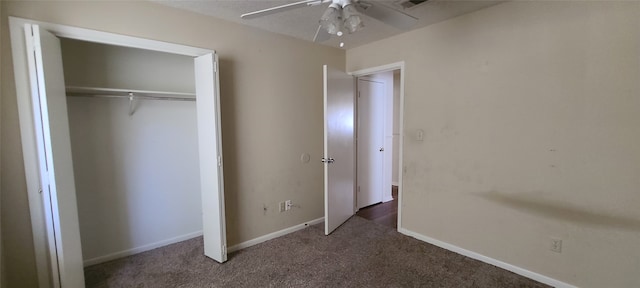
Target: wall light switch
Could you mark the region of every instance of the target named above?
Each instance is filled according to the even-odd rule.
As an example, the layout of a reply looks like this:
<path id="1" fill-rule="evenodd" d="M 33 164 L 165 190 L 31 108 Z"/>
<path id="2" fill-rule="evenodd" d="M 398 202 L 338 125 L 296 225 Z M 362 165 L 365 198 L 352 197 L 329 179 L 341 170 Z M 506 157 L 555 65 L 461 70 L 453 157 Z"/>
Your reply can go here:
<path id="1" fill-rule="evenodd" d="M 561 253 L 562 251 L 562 245 L 563 241 L 561 239 L 551 238 L 550 245 L 550 250 L 557 253 Z"/>
<path id="2" fill-rule="evenodd" d="M 290 200 L 286 200 L 285 203 L 285 211 L 287 211 L 291 210 L 292 206 L 292 201 Z"/>

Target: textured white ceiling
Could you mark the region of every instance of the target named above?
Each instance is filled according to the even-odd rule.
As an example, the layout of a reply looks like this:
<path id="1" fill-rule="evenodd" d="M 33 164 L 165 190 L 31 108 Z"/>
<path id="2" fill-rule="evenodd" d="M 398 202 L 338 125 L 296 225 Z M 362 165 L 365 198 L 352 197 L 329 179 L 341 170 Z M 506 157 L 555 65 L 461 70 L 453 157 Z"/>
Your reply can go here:
<path id="1" fill-rule="evenodd" d="M 150 0 L 159 4 L 203 14 L 230 21 L 251 26 L 273 32 L 287 35 L 312 42 L 318 26 L 318 21 L 328 4 L 304 7 L 286 11 L 249 20 L 241 19 L 240 14 L 300 1 L 243 0 Z M 421 28 L 431 24 L 497 4 L 504 1 L 466 0 L 431 0 L 419 6 L 403 10 L 393 4 L 400 0 L 368 0 L 378 5 L 385 5 L 402 11 L 419 19 L 418 23 L 413 29 Z M 320 44 L 337 47 L 341 41 L 345 43 L 345 49 L 356 47 L 402 33 L 407 31 L 397 29 L 372 18 L 364 16 L 364 29 L 341 37 L 334 37 Z"/>

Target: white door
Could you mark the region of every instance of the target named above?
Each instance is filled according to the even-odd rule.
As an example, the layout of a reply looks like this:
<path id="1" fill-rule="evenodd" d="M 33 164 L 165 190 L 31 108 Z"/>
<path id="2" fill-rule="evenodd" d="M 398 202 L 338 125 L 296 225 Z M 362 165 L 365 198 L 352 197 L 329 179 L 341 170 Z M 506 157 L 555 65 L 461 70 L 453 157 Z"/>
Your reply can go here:
<path id="1" fill-rule="evenodd" d="M 222 158 L 219 89 L 219 81 L 216 54 L 208 54 L 195 58 L 196 92 L 197 101 L 199 152 L 203 221 L 204 254 L 209 257 L 221 263 L 227 261 L 226 240 L 226 234 Z"/>
<path id="2" fill-rule="evenodd" d="M 328 235 L 353 215 L 354 211 L 355 165 L 354 122 L 355 105 L 354 100 L 354 78 L 342 71 L 324 65 L 323 69 L 324 83 L 324 173 L 325 213 L 325 234 Z"/>
<path id="3" fill-rule="evenodd" d="M 42 195 L 45 199 L 45 214 L 48 222 L 52 227 L 55 237 L 48 242 L 55 246 L 50 247 L 52 271 L 58 271 L 59 275 L 52 275 L 54 279 L 54 284 L 63 287 L 84 287 L 83 263 L 79 227 L 74 177 L 72 161 L 66 98 L 60 43 L 57 37 L 35 25 L 25 25 L 25 31 L 28 59 L 30 86 L 32 95 L 35 118 L 40 121 L 41 127 L 35 130 L 42 135 L 37 135 L 38 141 L 38 153 L 42 167 L 41 174 Z"/>
<path id="4" fill-rule="evenodd" d="M 358 92 L 357 107 L 357 141 L 357 205 L 358 209 L 371 205 L 382 202 L 383 198 L 384 170 L 384 132 L 385 116 L 384 103 L 385 99 L 384 94 L 384 83 L 360 78 L 357 85 Z"/>

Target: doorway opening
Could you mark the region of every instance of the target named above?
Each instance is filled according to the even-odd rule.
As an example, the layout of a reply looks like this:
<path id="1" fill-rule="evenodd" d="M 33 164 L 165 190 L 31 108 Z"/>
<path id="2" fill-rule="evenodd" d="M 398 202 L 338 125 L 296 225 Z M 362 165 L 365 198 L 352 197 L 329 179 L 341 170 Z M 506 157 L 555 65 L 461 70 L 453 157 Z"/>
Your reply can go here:
<path id="1" fill-rule="evenodd" d="M 403 127 L 404 85 L 404 61 L 348 73 L 327 65 L 323 65 L 324 113 L 324 156 L 322 160 L 324 167 L 325 225 L 325 235 L 328 235 L 354 215 L 360 208 L 387 200 L 394 200 L 392 191 L 384 192 L 386 186 L 391 189 L 393 172 L 393 167 L 397 167 L 397 217 L 396 226 L 399 230 L 402 226 L 402 166 Z M 358 152 L 357 145 L 358 139 L 357 126 L 368 121 L 357 121 L 357 92 L 356 85 L 359 77 L 363 79 L 361 86 L 365 86 L 372 91 L 377 91 L 375 82 L 385 82 L 377 79 L 377 74 L 399 70 L 397 90 L 399 90 L 397 105 L 389 104 L 385 107 L 397 107 L 397 149 L 393 149 L 393 136 L 380 141 L 380 135 L 385 136 L 384 132 L 367 133 L 364 137 L 361 130 L 360 137 L 375 138 L 379 146 L 387 140 L 389 149 L 371 144 L 368 149 L 360 149 L 362 154 L 385 155 L 396 150 L 397 156 L 395 165 L 385 165 L 384 162 L 393 163 L 395 159 L 391 155 L 376 159 L 382 168 L 387 167 L 385 180 L 381 173 L 373 177 L 369 175 L 365 180 L 370 181 L 369 186 L 379 189 L 380 193 L 369 198 L 360 198 L 367 200 L 358 205 L 357 197 L 358 191 L 358 174 L 363 172 L 362 167 L 370 167 L 369 163 L 356 165 Z M 369 117 L 373 119 L 384 118 L 385 115 L 377 115 L 373 109 L 367 109 L 362 115 L 368 113 L 364 118 Z M 381 121 L 390 125 L 381 124 L 377 126 L 388 126 L 387 132 L 391 131 L 394 123 L 390 121 Z M 382 108 L 382 114 L 387 111 L 394 111 Z M 393 118 L 393 113 L 389 112 L 389 117 Z M 397 86 L 390 84 L 386 88 Z M 386 100 L 393 102 L 390 97 Z M 375 201 L 367 204 L 366 201 Z M 360 187 L 361 193 L 364 188 Z"/>
<path id="2" fill-rule="evenodd" d="M 378 71 L 358 76 L 356 86 L 356 189 L 356 215 L 383 225 L 398 229 L 398 199 L 400 144 L 400 121 L 401 69 L 394 69 L 385 71 Z"/>

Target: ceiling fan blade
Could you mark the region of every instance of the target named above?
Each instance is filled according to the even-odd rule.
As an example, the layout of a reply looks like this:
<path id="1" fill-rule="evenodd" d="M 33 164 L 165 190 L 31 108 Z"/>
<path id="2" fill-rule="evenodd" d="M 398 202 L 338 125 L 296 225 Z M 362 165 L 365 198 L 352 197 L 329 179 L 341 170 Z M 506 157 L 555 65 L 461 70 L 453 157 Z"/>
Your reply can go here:
<path id="1" fill-rule="evenodd" d="M 403 30 L 407 30 L 412 28 L 418 21 L 418 19 L 410 15 L 405 13 L 386 6 L 381 4 L 376 4 L 369 2 L 359 1 L 357 7 L 361 13 L 385 23 L 389 25 L 397 28 Z"/>
<path id="2" fill-rule="evenodd" d="M 294 9 L 308 6 L 314 2 L 318 2 L 318 0 L 306 0 L 287 4 L 256 11 L 243 14 L 241 16 L 242 19 L 252 19 L 264 16 L 281 12 Z"/>
<path id="3" fill-rule="evenodd" d="M 320 24 L 315 34 L 314 39 L 313 41 L 317 43 L 323 42 L 329 39 L 330 39 L 331 35 L 325 29 L 324 30 Z"/>

